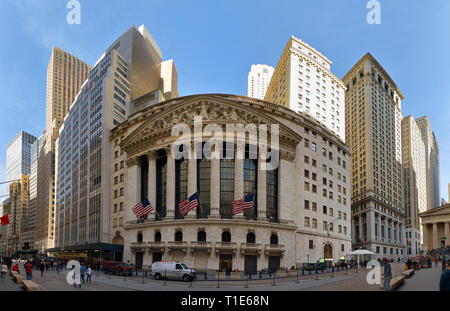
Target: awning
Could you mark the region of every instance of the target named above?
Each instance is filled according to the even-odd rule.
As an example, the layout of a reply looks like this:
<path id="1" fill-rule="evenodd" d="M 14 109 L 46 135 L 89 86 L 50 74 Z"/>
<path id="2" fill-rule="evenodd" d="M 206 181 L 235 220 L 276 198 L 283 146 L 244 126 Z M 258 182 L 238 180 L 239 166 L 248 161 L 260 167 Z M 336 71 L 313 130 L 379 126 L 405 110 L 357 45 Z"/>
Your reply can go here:
<path id="1" fill-rule="evenodd" d="M 363 250 L 359 249 L 347 254 L 348 255 L 373 255 L 376 254 L 372 252 L 367 250 Z"/>

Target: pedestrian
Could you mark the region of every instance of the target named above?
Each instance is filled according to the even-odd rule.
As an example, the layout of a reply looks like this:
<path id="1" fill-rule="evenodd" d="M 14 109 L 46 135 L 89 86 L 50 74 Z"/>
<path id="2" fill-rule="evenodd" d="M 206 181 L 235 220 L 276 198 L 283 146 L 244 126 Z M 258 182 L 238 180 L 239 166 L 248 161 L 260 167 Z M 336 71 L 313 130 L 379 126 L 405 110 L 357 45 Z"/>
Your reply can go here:
<path id="1" fill-rule="evenodd" d="M 438 255 L 435 255 L 434 259 L 435 263 L 435 268 L 439 267 L 438 266 L 439 259 Z"/>
<path id="2" fill-rule="evenodd" d="M 391 288 L 390 283 L 392 278 L 391 265 L 389 261 L 390 260 L 384 259 L 384 281 L 383 285 L 385 289 L 385 291 L 391 291 Z"/>
<path id="3" fill-rule="evenodd" d="M 32 280 L 32 272 L 33 268 L 31 263 L 29 261 L 25 264 L 25 268 L 27 279 L 28 280 Z"/>
<path id="4" fill-rule="evenodd" d="M 450 291 L 450 260 L 448 261 L 447 262 L 447 268 L 441 275 L 439 286 L 440 286 L 440 291 Z"/>
<path id="5" fill-rule="evenodd" d="M 6 262 L 3 262 L 1 266 L 0 275 L 0 277 L 3 281 L 5 278 L 5 276 L 8 271 L 8 266 L 7 268 Z"/>
<path id="6" fill-rule="evenodd" d="M 40 267 L 41 277 L 43 277 L 43 275 L 45 268 L 45 263 L 43 260 L 40 264 Z"/>
<path id="7" fill-rule="evenodd" d="M 52 264 L 53 268 L 53 271 L 56 271 L 57 269 L 57 262 L 55 261 L 54 260 Z"/>
<path id="8" fill-rule="evenodd" d="M 92 270 L 90 266 L 88 266 L 87 273 L 87 278 L 86 282 L 89 283 L 91 283 Z"/>
<path id="9" fill-rule="evenodd" d="M 19 274 L 20 274 L 19 267 L 19 266 L 17 263 L 13 265 L 15 266 L 12 267 L 12 271 L 14 271 L 18 273 Z"/>
<path id="10" fill-rule="evenodd" d="M 84 278 L 85 276 L 86 268 L 84 264 L 85 263 L 81 263 L 80 270 L 80 274 L 82 283 L 85 284 L 85 278 Z"/>

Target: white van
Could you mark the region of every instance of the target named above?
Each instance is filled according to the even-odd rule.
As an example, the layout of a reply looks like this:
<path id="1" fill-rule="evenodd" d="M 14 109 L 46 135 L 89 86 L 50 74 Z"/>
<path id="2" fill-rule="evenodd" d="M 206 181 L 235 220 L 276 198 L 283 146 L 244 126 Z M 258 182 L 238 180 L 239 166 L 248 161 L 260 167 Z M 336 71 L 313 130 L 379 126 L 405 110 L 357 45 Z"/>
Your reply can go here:
<path id="1" fill-rule="evenodd" d="M 150 272 L 153 277 L 157 280 L 162 278 L 181 279 L 186 282 L 196 279 L 196 272 L 194 269 L 190 269 L 184 264 L 177 261 L 159 261 L 153 263 Z"/>

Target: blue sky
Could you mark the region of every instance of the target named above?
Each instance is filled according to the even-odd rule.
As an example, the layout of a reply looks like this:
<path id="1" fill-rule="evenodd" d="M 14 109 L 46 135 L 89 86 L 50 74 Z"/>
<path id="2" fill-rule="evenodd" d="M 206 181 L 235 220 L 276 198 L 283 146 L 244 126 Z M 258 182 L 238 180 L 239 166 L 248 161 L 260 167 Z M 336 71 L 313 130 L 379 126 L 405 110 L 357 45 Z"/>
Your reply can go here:
<path id="1" fill-rule="evenodd" d="M 450 46 L 450 0 L 419 1 L 381 0 L 381 25 L 369 25 L 366 21 L 368 0 L 297 0 L 293 1 L 213 0 L 154 1 L 144 0 L 81 0 L 81 25 L 69 25 L 66 21 L 66 0 L 1 0 L 0 7 L 0 107 L 1 114 L 0 131 L 0 181 L 5 179 L 6 146 L 21 129 L 38 136 L 45 127 L 46 70 L 52 47 L 57 46 L 93 65 L 105 49 L 123 32 L 131 26 L 145 24 L 162 50 L 164 59 L 174 59 L 178 70 L 180 95 L 216 92 L 246 95 L 247 75 L 251 64 L 262 63 L 275 66 L 290 36 L 294 35 L 317 49 L 333 62 L 332 71 L 340 78 L 367 52 L 372 53 L 391 76 L 404 95 L 403 114 L 417 117 L 428 115 L 440 145 L 441 175 L 441 197 L 447 198 L 447 185 L 450 181 Z M 0 187 L 0 195 L 4 194 L 4 187 Z"/>

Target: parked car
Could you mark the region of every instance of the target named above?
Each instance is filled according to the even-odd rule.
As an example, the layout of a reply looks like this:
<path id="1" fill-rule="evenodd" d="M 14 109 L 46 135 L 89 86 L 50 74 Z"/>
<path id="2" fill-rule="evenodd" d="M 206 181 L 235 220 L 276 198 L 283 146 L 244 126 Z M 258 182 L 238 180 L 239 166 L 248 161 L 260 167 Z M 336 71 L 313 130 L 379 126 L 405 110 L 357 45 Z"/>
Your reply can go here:
<path id="1" fill-rule="evenodd" d="M 173 279 L 181 279 L 186 282 L 192 281 L 192 280 L 196 279 L 196 271 L 187 267 L 186 265 L 177 261 L 159 261 L 153 263 L 150 270 L 151 275 L 157 280 L 162 278 Z"/>
<path id="2" fill-rule="evenodd" d="M 107 273 L 117 274 L 122 275 L 127 275 L 131 276 L 133 273 L 133 269 L 128 264 L 114 261 L 104 261 L 102 265 L 103 270 Z"/>

